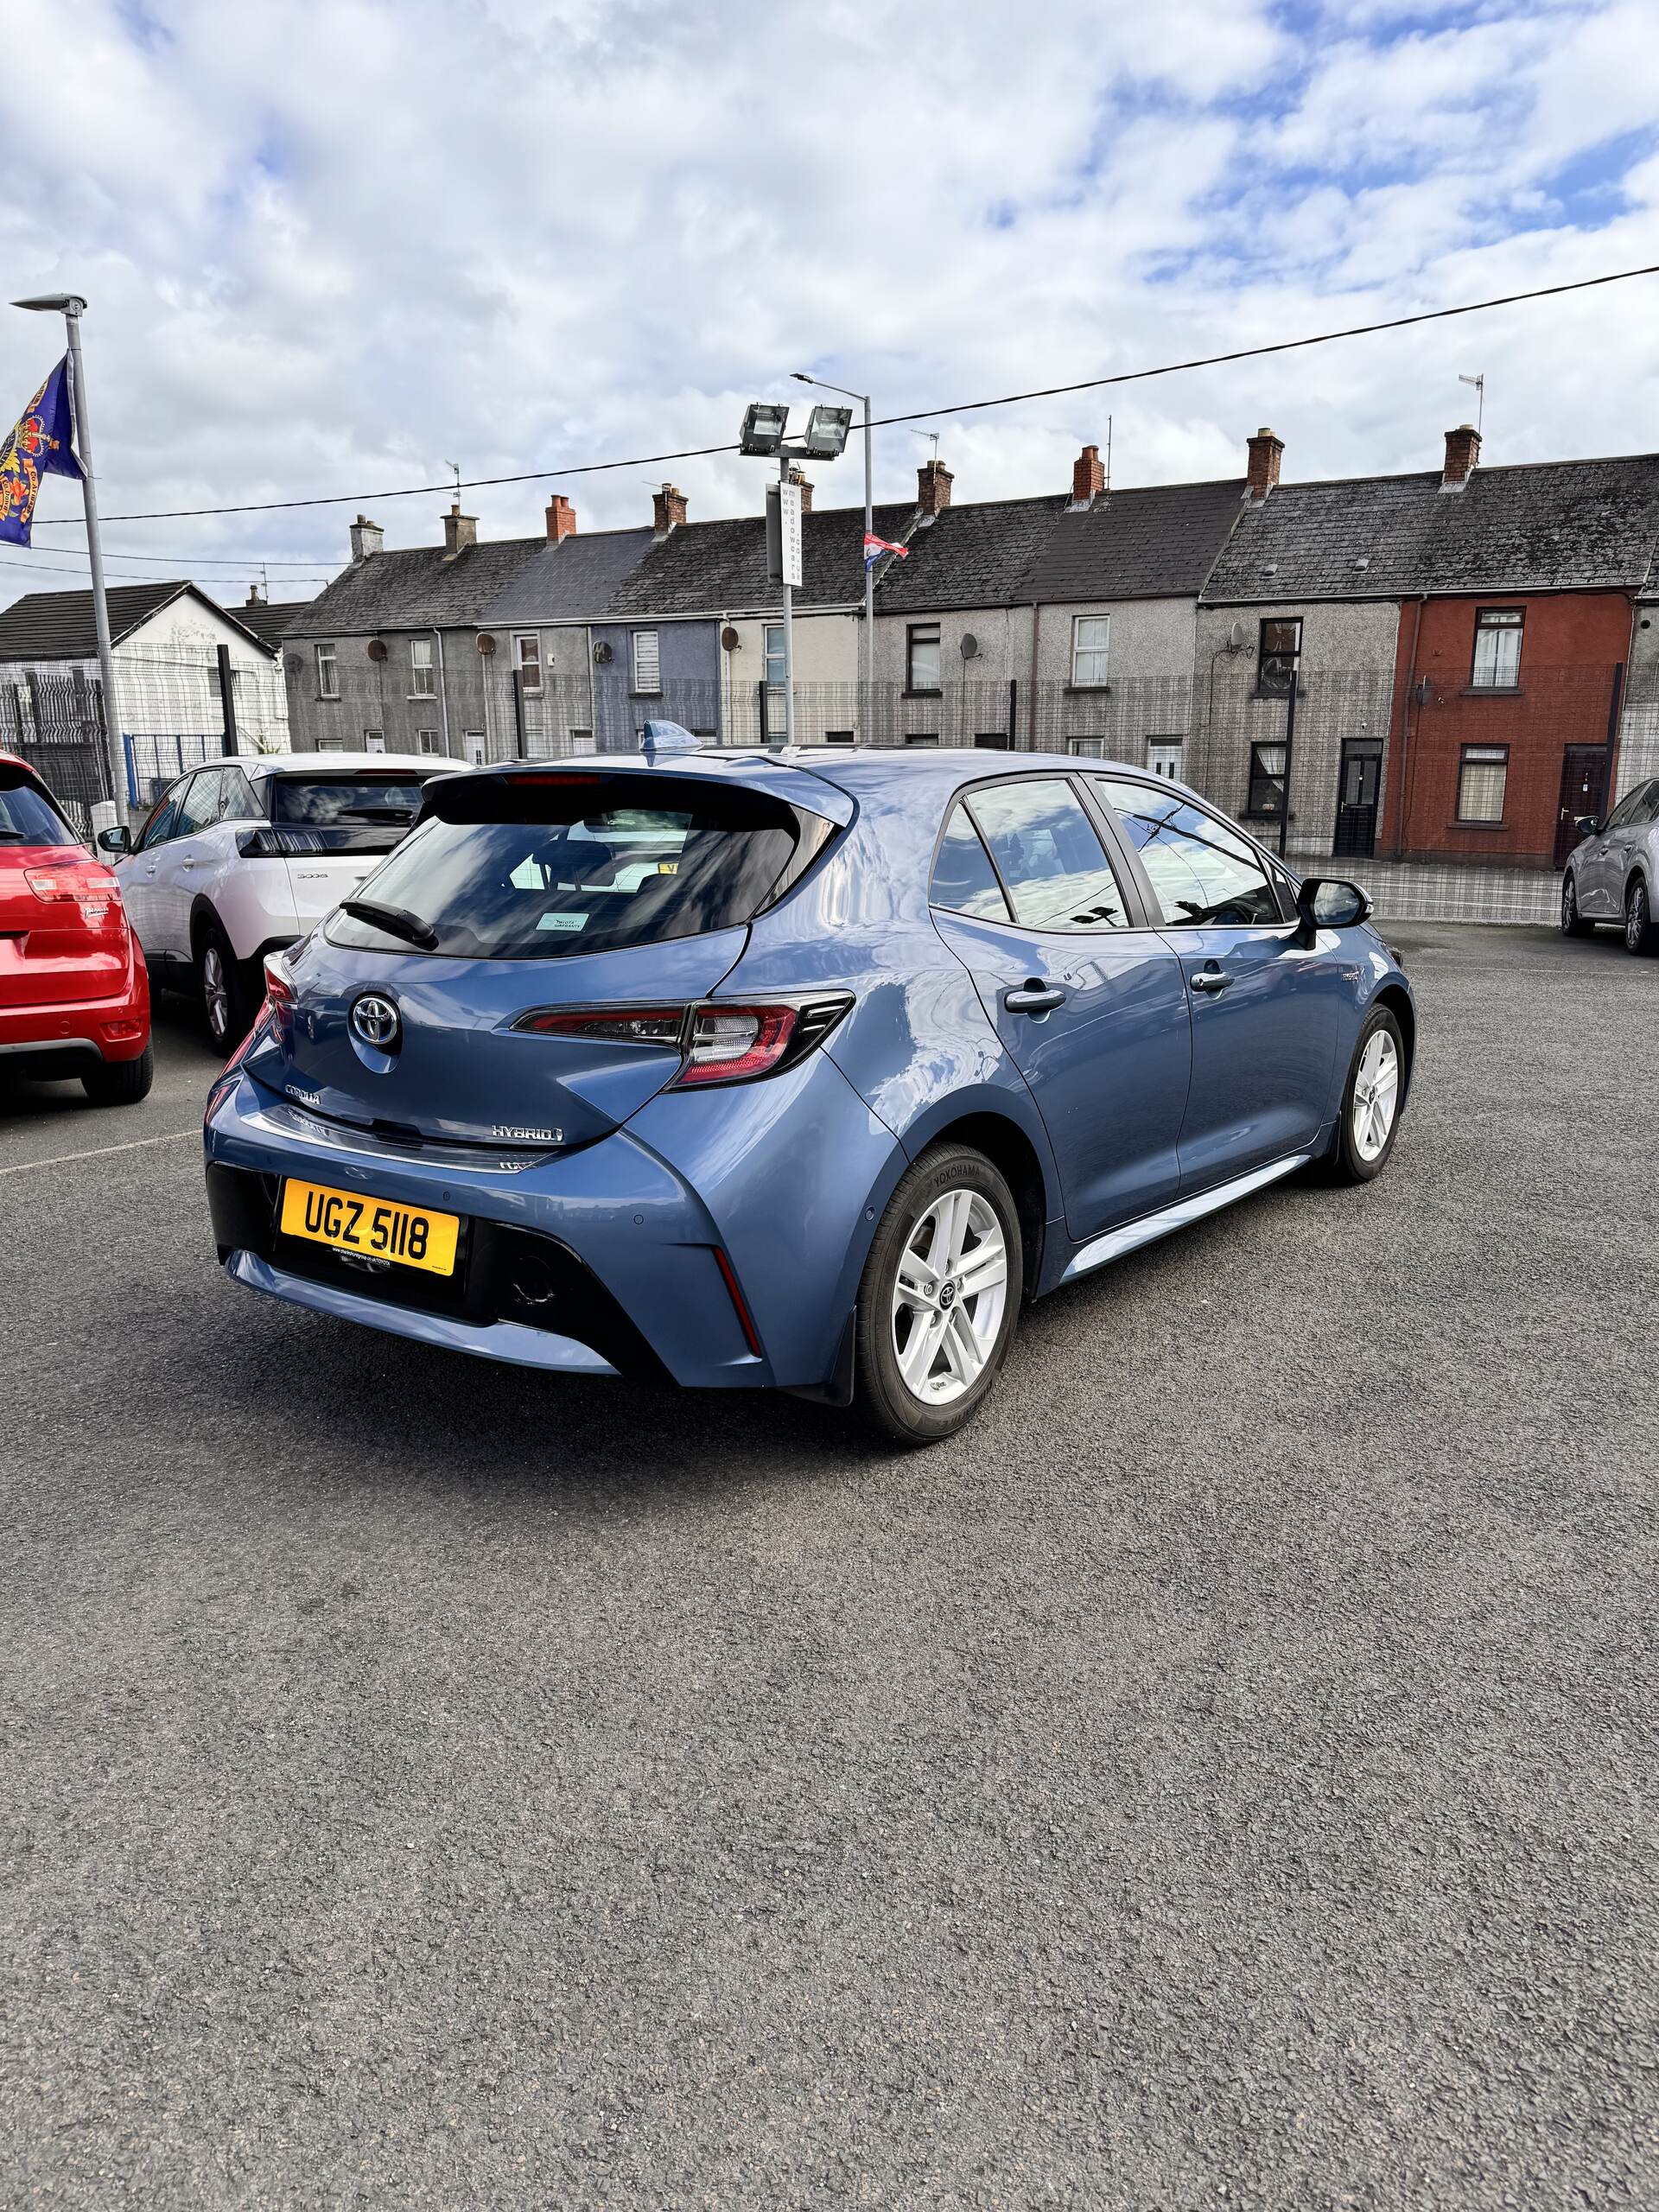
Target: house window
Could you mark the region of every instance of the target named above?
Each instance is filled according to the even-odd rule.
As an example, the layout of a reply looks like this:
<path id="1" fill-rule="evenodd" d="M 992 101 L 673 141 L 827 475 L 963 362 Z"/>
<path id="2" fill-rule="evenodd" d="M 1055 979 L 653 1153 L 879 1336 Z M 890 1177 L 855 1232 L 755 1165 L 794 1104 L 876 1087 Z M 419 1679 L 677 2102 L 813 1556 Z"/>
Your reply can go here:
<path id="1" fill-rule="evenodd" d="M 1247 801 L 1244 811 L 1247 817 L 1280 818 L 1284 810 L 1287 746 L 1281 741 L 1252 744 Z"/>
<path id="2" fill-rule="evenodd" d="M 1180 779 L 1182 762 L 1182 741 L 1179 738 L 1148 737 L 1147 743 L 1147 767 L 1154 776 L 1176 780 Z"/>
<path id="3" fill-rule="evenodd" d="M 1457 819 L 1461 823 L 1494 824 L 1503 822 L 1507 779 L 1509 747 L 1464 745 L 1461 749 L 1458 797 Z"/>
<path id="4" fill-rule="evenodd" d="M 365 728 L 364 732 L 364 750 L 367 752 L 385 752 L 384 731 L 378 728 Z"/>
<path id="5" fill-rule="evenodd" d="M 1098 737 L 1074 737 L 1067 741 L 1067 752 L 1075 756 L 1097 759 L 1103 756 L 1104 741 Z"/>
<path id="6" fill-rule="evenodd" d="M 470 765 L 479 766 L 484 764 L 486 754 L 486 743 L 483 733 L 465 733 L 463 739 L 464 756 Z"/>
<path id="7" fill-rule="evenodd" d="M 1103 686 L 1107 681 L 1109 616 L 1074 616 L 1073 626 L 1071 683 L 1075 687 Z"/>
<path id="8" fill-rule="evenodd" d="M 569 734 L 572 748 L 578 751 L 584 751 L 591 747 L 593 733 L 591 728 L 571 727 Z"/>
<path id="9" fill-rule="evenodd" d="M 855 733 L 850 730 L 826 730 L 823 741 L 828 745 L 849 747 L 855 745 Z"/>
<path id="10" fill-rule="evenodd" d="M 526 694 L 539 694 L 542 689 L 542 668 L 541 643 L 538 632 L 516 635 L 514 643 L 518 672 L 521 677 L 523 689 Z"/>
<path id="11" fill-rule="evenodd" d="M 445 750 L 440 733 L 430 730 L 422 730 L 417 733 L 416 741 L 417 750 L 422 754 L 442 755 Z"/>
<path id="12" fill-rule="evenodd" d="M 1517 689 L 1524 610 L 1511 608 L 1482 608 L 1477 611 L 1471 682 L 1471 688 L 1499 690 Z"/>
<path id="13" fill-rule="evenodd" d="M 633 690 L 637 695 L 659 695 L 661 687 L 658 632 L 652 630 L 633 632 L 632 636 Z"/>
<path id="14" fill-rule="evenodd" d="M 783 625 L 779 624 L 766 624 L 764 628 L 765 681 L 768 686 L 782 686 L 785 679 L 785 660 Z"/>
<path id="15" fill-rule="evenodd" d="M 938 734 L 906 734 L 904 741 L 906 747 L 938 747 L 939 741 Z"/>
<path id="16" fill-rule="evenodd" d="M 410 696 L 427 697 L 436 696 L 433 641 L 416 639 L 410 641 Z"/>
<path id="17" fill-rule="evenodd" d="M 977 732 L 974 739 L 974 745 L 976 749 L 1011 750 L 1011 740 L 1007 731 Z"/>
<path id="18" fill-rule="evenodd" d="M 315 651 L 318 695 L 322 699 L 339 699 L 339 695 L 338 665 L 335 644 L 332 643 L 316 645 Z"/>
<path id="19" fill-rule="evenodd" d="M 346 749 L 343 740 L 337 738 L 324 738 L 319 740 L 317 749 L 322 753 L 341 753 Z"/>
<path id="20" fill-rule="evenodd" d="M 910 692 L 938 693 L 942 690 L 941 673 L 940 627 L 939 624 L 913 624 L 907 626 L 906 690 Z"/>
<path id="21" fill-rule="evenodd" d="M 1257 695 L 1287 696 L 1299 672 L 1302 636 L 1302 618 L 1268 618 L 1260 622 L 1257 664 Z"/>

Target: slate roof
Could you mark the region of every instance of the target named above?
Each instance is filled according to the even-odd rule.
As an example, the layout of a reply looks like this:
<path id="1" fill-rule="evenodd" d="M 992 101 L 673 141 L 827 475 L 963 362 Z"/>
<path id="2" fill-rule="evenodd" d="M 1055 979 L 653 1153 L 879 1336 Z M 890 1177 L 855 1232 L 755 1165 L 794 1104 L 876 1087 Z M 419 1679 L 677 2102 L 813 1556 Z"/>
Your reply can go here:
<path id="1" fill-rule="evenodd" d="M 544 536 L 478 543 L 447 560 L 442 546 L 385 550 L 353 560 L 320 595 L 307 604 L 286 635 L 324 639 L 340 634 L 371 636 L 382 630 L 399 631 L 477 625 L 484 610 L 523 566 L 547 546 Z"/>
<path id="2" fill-rule="evenodd" d="M 1020 597 L 1046 602 L 1197 596 L 1238 518 L 1246 481 L 1237 479 L 1111 491 L 1096 496 L 1090 508 L 1075 512 L 1063 512 L 1023 581 Z"/>
<path id="3" fill-rule="evenodd" d="M 647 526 L 585 534 L 579 531 L 552 544 L 543 541 L 482 610 L 480 620 L 487 626 L 600 619 L 607 610 L 613 593 L 650 550 L 653 543 L 652 531 Z"/>
<path id="4" fill-rule="evenodd" d="M 1201 595 L 1205 604 L 1224 604 L 1508 591 L 1639 588 L 1649 579 L 1659 539 L 1659 454 L 1477 469 L 1462 492 L 1442 493 L 1439 472 L 1279 486 L 1261 503 L 1246 503 Z"/>
<path id="5" fill-rule="evenodd" d="M 947 508 L 930 524 L 917 527 L 911 537 L 906 561 L 889 556 L 878 575 L 878 611 L 905 613 L 1024 603 L 1030 598 L 1026 581 L 1046 548 L 1069 502 L 1065 494 L 969 504 Z M 898 535 L 878 525 L 878 535 Z"/>
<path id="6" fill-rule="evenodd" d="M 82 591 L 45 591 L 25 594 L 0 613 L 0 661 L 92 658 L 98 649 L 91 588 Z M 188 581 L 175 581 L 115 585 L 107 589 L 106 599 L 112 644 L 118 645 L 161 609 L 186 594 L 200 601 L 212 611 L 245 628 L 240 620 Z"/>
<path id="7" fill-rule="evenodd" d="M 270 602 L 262 601 L 241 602 L 234 610 L 234 619 L 273 650 L 294 623 L 308 615 L 314 601 Z"/>
<path id="8" fill-rule="evenodd" d="M 767 579 L 764 517 L 755 516 L 681 524 L 659 541 L 619 587 L 607 610 L 615 618 L 768 610 L 777 606 L 779 587 Z M 862 601 L 862 505 L 813 512 L 803 520 L 803 584 L 795 594 L 796 608 L 855 605 Z M 873 513 L 875 535 L 900 542 L 915 518 L 913 505 L 878 505 Z"/>

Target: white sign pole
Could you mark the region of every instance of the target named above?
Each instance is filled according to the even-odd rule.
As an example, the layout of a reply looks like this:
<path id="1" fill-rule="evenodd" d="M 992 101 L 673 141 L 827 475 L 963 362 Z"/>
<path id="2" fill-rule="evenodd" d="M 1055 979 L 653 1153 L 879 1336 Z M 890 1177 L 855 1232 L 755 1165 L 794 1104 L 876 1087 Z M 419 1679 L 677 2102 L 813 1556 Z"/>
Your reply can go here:
<path id="1" fill-rule="evenodd" d="M 799 486 L 789 480 L 789 461 L 780 454 L 779 498 L 782 578 L 782 619 L 784 656 L 784 684 L 785 697 L 785 743 L 791 747 L 795 742 L 792 638 L 792 590 L 803 583 L 802 492 Z"/>

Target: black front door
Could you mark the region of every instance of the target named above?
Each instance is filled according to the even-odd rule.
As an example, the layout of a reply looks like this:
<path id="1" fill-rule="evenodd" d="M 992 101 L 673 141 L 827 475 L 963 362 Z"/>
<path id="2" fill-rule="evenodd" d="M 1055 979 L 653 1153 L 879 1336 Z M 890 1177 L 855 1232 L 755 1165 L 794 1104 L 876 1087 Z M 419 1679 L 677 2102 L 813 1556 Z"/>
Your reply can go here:
<path id="1" fill-rule="evenodd" d="M 1343 742 L 1337 815 L 1332 842 L 1333 855 L 1370 858 L 1374 853 L 1380 785 L 1382 750 L 1381 741 L 1349 739 Z"/>
<path id="2" fill-rule="evenodd" d="M 1554 867 L 1562 869 L 1568 855 L 1580 841 L 1576 824 L 1582 816 L 1599 817 L 1604 814 L 1608 750 L 1604 747 L 1570 746 L 1565 749 L 1555 836 Z"/>

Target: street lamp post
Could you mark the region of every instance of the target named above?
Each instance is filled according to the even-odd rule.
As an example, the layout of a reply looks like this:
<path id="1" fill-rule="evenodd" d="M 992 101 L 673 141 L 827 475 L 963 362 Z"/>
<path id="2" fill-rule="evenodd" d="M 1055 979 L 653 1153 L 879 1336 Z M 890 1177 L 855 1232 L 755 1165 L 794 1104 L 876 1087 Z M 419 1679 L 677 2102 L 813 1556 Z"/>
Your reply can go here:
<path id="1" fill-rule="evenodd" d="M 792 442 L 787 438 L 789 409 L 778 403 L 755 402 L 747 408 L 740 435 L 740 452 L 751 457 L 777 458 L 780 472 L 775 493 L 769 494 L 767 529 L 770 575 L 780 584 L 785 670 L 785 744 L 794 741 L 792 631 L 792 593 L 801 582 L 800 493 L 790 481 L 790 463 L 808 460 L 832 460 L 841 456 L 851 422 L 851 410 L 816 404 L 811 410 L 804 437 Z"/>
<path id="2" fill-rule="evenodd" d="M 870 397 L 799 372 L 792 372 L 794 379 L 858 400 L 861 407 L 864 468 L 864 534 L 867 540 L 873 533 L 872 405 Z M 874 687 L 874 634 L 873 614 L 874 569 L 867 545 L 864 549 L 864 710 L 860 721 L 867 722 L 873 711 Z"/>
<path id="3" fill-rule="evenodd" d="M 29 311 L 61 313 L 65 319 L 70 363 L 70 379 L 79 460 L 80 463 L 96 639 L 103 690 L 105 746 L 111 797 L 118 823 L 125 818 L 125 769 L 122 743 L 122 729 L 106 600 L 79 323 L 87 302 L 73 293 L 36 296 L 13 302 L 12 305 Z"/>

